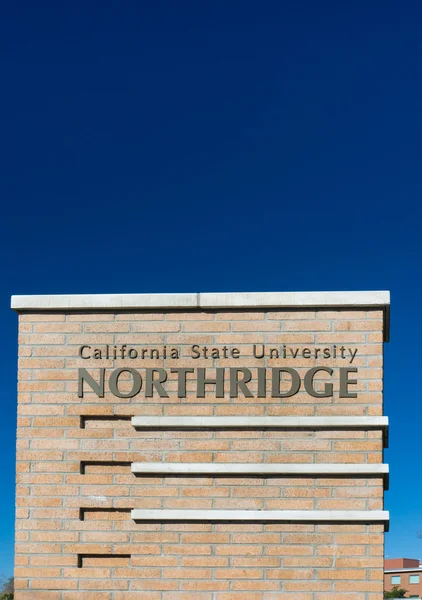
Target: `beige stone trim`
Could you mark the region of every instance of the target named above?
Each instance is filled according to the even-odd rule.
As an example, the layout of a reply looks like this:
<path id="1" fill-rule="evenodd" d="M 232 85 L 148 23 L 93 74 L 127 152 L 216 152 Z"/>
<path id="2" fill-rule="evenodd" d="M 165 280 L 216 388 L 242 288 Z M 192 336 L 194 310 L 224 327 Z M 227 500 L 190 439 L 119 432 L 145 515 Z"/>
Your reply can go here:
<path id="1" fill-rule="evenodd" d="M 93 309 L 145 309 L 152 308 L 171 309 L 194 308 L 214 309 L 218 308 L 301 307 L 383 307 L 390 304 L 390 295 L 388 291 L 370 291 L 354 292 L 255 292 L 233 293 L 139 294 L 38 295 L 12 295 L 11 306 L 14 310 L 70 310 Z"/>
<path id="2" fill-rule="evenodd" d="M 316 510 L 279 510 L 267 511 L 245 510 L 153 510 L 133 509 L 131 513 L 131 518 L 136 521 L 225 521 L 232 522 L 245 521 L 298 522 L 316 523 L 320 522 L 333 523 L 339 522 L 346 523 L 361 522 L 373 524 L 378 523 L 383 523 L 387 531 L 389 520 L 389 512 L 380 510 L 366 511 L 358 511 L 348 510 L 344 511 Z"/>

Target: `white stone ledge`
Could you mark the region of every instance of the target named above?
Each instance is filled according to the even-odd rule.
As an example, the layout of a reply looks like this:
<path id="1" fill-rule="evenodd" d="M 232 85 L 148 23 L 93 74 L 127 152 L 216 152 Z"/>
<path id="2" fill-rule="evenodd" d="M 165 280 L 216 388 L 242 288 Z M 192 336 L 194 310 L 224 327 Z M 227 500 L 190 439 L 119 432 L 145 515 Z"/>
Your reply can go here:
<path id="1" fill-rule="evenodd" d="M 253 463 L 181 463 L 159 462 L 136 462 L 131 464 L 131 471 L 136 474 L 185 475 L 249 476 L 254 475 L 261 476 L 287 476 L 291 477 L 322 476 L 332 477 L 365 476 L 371 477 L 376 476 L 384 479 L 385 488 L 388 489 L 389 466 L 385 464 L 337 464 L 328 463 L 315 464 L 311 463 L 305 464 Z"/>
<path id="2" fill-rule="evenodd" d="M 139 294 L 102 294 L 48 295 L 14 295 L 11 299 L 11 307 L 17 311 L 30 310 L 65 310 L 118 309 L 133 309 L 166 308 L 170 309 L 197 308 L 207 309 L 275 307 L 279 308 L 316 307 L 384 307 L 390 304 L 390 293 L 386 291 L 353 291 L 351 292 L 255 292 L 233 293 Z"/>
<path id="3" fill-rule="evenodd" d="M 272 306 L 281 307 L 315 307 L 348 306 L 352 307 L 361 306 L 384 306 L 390 303 L 390 293 L 386 291 L 364 291 L 342 292 L 260 292 L 226 293 L 200 293 L 200 306 L 204 308 L 222 308 L 231 307 L 235 308 L 252 307 L 256 308 Z"/>
<path id="4" fill-rule="evenodd" d="M 133 509 L 131 513 L 131 518 L 136 521 L 192 521 L 203 522 L 207 521 L 244 522 L 260 522 L 264 521 L 275 522 L 308 523 L 354 523 L 358 522 L 371 524 L 382 523 L 388 530 L 389 512 L 380 510 L 365 511 L 305 510 L 281 510 L 267 511 L 245 510 L 153 510 Z"/>
<path id="5" fill-rule="evenodd" d="M 201 416 L 187 417 L 135 416 L 131 419 L 132 425 L 136 428 L 162 427 L 169 428 L 278 428 L 341 428 L 376 428 L 380 429 L 388 426 L 388 417 L 344 416 L 277 417 L 269 416 L 265 417 L 253 416 L 231 416 L 213 417 Z"/>
<path id="6" fill-rule="evenodd" d="M 133 309 L 158 309 L 167 308 L 171 309 L 198 308 L 197 294 L 88 294 L 78 295 L 33 295 L 11 296 L 11 308 L 17 311 L 39 311 L 62 310 L 101 310 L 114 309 L 118 310 Z"/>
<path id="7" fill-rule="evenodd" d="M 342 416 L 335 417 L 331 416 L 301 417 L 256 417 L 252 416 L 220 417 L 170 417 L 134 416 L 131 421 L 134 428 L 139 429 L 159 428 L 168 429 L 207 429 L 211 428 L 220 429 L 287 429 L 292 430 L 309 429 L 313 430 L 322 429 L 378 429 L 383 431 L 384 437 L 384 446 L 388 445 L 388 417 L 372 417 L 364 416 L 360 417 Z"/>

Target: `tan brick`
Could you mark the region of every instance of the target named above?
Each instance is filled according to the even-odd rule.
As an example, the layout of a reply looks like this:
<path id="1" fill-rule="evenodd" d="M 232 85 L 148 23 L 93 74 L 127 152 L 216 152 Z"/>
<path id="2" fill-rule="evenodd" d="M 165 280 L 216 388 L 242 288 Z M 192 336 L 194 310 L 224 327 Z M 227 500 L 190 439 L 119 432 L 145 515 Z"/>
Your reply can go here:
<path id="1" fill-rule="evenodd" d="M 240 310 L 226 311 L 151 312 L 147 311 L 22 315 L 21 330 L 17 489 L 17 591 L 35 593 L 34 600 L 50 600 L 47 589 L 59 595 L 52 600 L 269 600 L 350 600 L 378 600 L 382 591 L 383 527 L 345 524 L 135 523 L 129 518 L 131 508 L 322 509 L 382 509 L 383 485 L 381 478 L 276 477 L 135 477 L 130 470 L 130 461 L 244 463 L 382 463 L 382 431 L 261 431 L 257 430 L 135 431 L 128 420 L 113 418 L 137 415 L 195 416 L 245 416 L 382 415 L 382 312 L 377 310 Z M 283 345 L 301 348 L 336 344 L 357 349 L 358 397 L 340 399 L 337 369 L 333 398 L 311 398 L 304 389 L 291 398 L 230 398 L 228 380 L 225 398 L 216 398 L 211 386 L 203 398 L 197 398 L 194 377 L 188 376 L 187 398 L 177 398 L 176 376 L 168 376 L 169 398 L 139 396 L 117 399 L 108 390 L 104 399 L 90 392 L 81 400 L 77 395 L 77 367 L 107 367 L 107 378 L 114 367 L 130 365 L 124 361 L 80 361 L 77 345 L 107 345 L 177 346 L 182 356 L 177 360 L 137 359 L 129 364 L 144 374 L 144 367 L 205 366 L 209 376 L 215 375 L 215 366 L 250 366 L 255 380 L 248 385 L 257 395 L 256 366 L 292 366 L 303 376 L 315 363 L 314 359 L 254 359 L 251 344 Z M 191 345 L 214 347 L 237 346 L 242 357 L 221 362 L 192 358 Z M 344 367 L 343 359 L 318 359 L 319 366 Z M 81 461 L 94 461 L 80 474 Z M 82 569 L 77 567 L 77 554 L 84 555 Z M 86 508 L 81 522 L 79 508 Z"/>
<path id="2" fill-rule="evenodd" d="M 61 600 L 61 592 L 47 592 L 45 591 L 41 592 L 34 590 L 28 590 L 26 591 L 20 590 L 16 591 L 14 595 L 16 600 Z"/>
<path id="3" fill-rule="evenodd" d="M 85 592 L 64 592 L 63 600 L 81 600 L 81 594 L 83 594 L 83 600 L 110 600 L 111 596 L 109 592 L 89 592 L 83 591 Z"/>
<path id="4" fill-rule="evenodd" d="M 19 336 L 19 344 L 40 345 L 63 345 L 65 341 L 65 336 L 58 334 L 23 334 Z"/>
<path id="5" fill-rule="evenodd" d="M 61 322 L 59 323 L 47 323 L 43 322 L 45 323 L 34 324 L 34 333 L 53 333 L 55 334 L 60 333 L 77 333 L 82 331 L 82 324 L 78 323 Z"/>
<path id="6" fill-rule="evenodd" d="M 145 591 L 141 592 L 135 592 L 132 591 L 128 592 L 115 592 L 112 600 L 160 600 L 162 595 L 158 592 Z"/>

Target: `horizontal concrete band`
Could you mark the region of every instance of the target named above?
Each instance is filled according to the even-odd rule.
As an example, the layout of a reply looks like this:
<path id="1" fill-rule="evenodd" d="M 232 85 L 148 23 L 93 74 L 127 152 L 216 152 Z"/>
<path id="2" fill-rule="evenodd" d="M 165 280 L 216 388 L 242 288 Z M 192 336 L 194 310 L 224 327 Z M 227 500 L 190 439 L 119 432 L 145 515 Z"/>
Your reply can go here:
<path id="1" fill-rule="evenodd" d="M 153 510 L 133 509 L 131 513 L 131 518 L 136 521 L 208 521 L 222 521 L 231 522 L 248 521 L 261 522 L 265 521 L 274 522 L 309 523 L 354 523 L 358 522 L 372 524 L 382 523 L 388 531 L 389 511 L 359 511 L 301 510 L 279 510 L 267 511 L 245 510 Z"/>
<path id="2" fill-rule="evenodd" d="M 386 291 L 354 291 L 350 292 L 260 292 L 226 293 L 146 294 L 93 294 L 71 295 L 13 295 L 11 301 L 11 307 L 16 310 L 112 309 L 137 309 L 160 308 L 176 309 L 191 308 L 218 309 L 228 308 L 291 307 L 383 307 L 390 304 L 390 293 Z"/>
<path id="3" fill-rule="evenodd" d="M 388 417 L 352 417 L 348 416 L 340 417 L 323 416 L 319 417 L 256 417 L 252 416 L 220 417 L 168 417 L 134 416 L 131 421 L 133 426 L 137 429 L 161 428 L 166 429 L 274 429 L 296 430 L 307 429 L 311 430 L 326 429 L 340 429 L 383 430 L 384 446 L 388 446 Z"/>
<path id="4" fill-rule="evenodd" d="M 421 567 L 416 566 L 412 568 L 399 568 L 390 570 L 390 569 L 384 571 L 385 574 L 403 573 L 410 572 L 422 572 L 422 567 Z M 415 600 L 419 600 L 416 597 Z"/>
<path id="5" fill-rule="evenodd" d="M 131 464 L 131 471 L 136 474 L 184 475 L 208 475 L 229 476 L 250 475 L 299 477 L 320 476 L 334 477 L 343 476 L 357 476 L 380 477 L 384 479 L 386 490 L 388 488 L 389 465 L 385 464 L 330 464 L 315 464 L 245 463 L 192 463 L 136 462 Z"/>

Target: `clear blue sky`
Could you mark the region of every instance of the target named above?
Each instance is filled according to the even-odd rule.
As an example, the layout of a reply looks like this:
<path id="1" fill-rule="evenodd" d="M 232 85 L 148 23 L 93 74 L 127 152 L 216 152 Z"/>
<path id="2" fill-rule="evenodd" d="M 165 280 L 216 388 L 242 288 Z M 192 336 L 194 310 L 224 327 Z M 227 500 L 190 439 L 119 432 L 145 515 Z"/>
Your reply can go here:
<path id="1" fill-rule="evenodd" d="M 422 557 L 422 543 L 416 532 L 422 528 L 421 423 L 421 388 L 422 58 L 422 5 L 421 1 L 361 0 L 345 3 L 332 0 L 211 1 L 31 2 L 4 2 L 0 10 L 0 127 L 1 267 L 0 290 L 0 350 L 2 471 L 0 573 L 12 574 L 16 389 L 16 316 L 9 308 L 10 294 L 390 289 L 392 293 L 392 336 L 386 348 L 385 413 L 391 418 L 391 442 L 385 458 L 391 467 L 391 489 L 386 496 L 386 506 L 391 512 L 391 530 L 387 537 L 387 556 Z"/>

